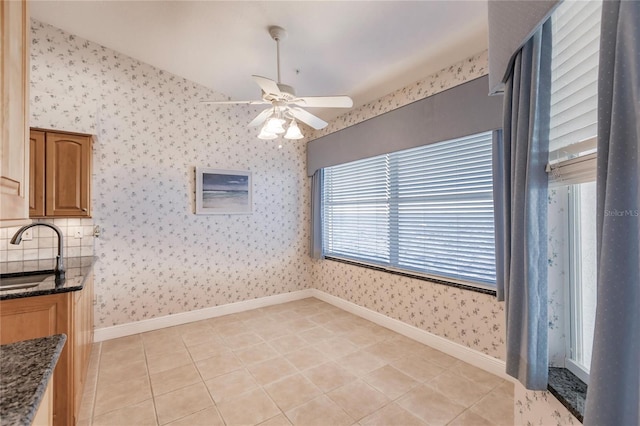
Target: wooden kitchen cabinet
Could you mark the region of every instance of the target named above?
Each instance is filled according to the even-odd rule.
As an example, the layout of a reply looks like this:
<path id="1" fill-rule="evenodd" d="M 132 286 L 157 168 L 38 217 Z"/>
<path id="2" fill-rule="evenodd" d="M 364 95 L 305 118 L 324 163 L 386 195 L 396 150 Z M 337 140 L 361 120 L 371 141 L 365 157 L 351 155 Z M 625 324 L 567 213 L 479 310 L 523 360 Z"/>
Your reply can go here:
<path id="1" fill-rule="evenodd" d="M 87 373 L 93 343 L 94 317 L 93 301 L 94 297 L 93 290 L 93 275 L 87 277 L 87 281 L 83 290 L 73 293 L 74 301 L 73 333 L 74 363 L 74 391 L 73 395 L 74 403 L 74 415 L 76 420 L 78 419 L 84 388 L 86 383 Z"/>
<path id="2" fill-rule="evenodd" d="M 34 417 L 33 421 L 32 426 L 53 426 L 53 378 L 48 384 L 39 407 Z"/>
<path id="3" fill-rule="evenodd" d="M 30 217 L 90 217 L 92 139 L 90 135 L 36 129 L 32 129 L 30 133 L 30 187 L 29 203 Z"/>
<path id="4" fill-rule="evenodd" d="M 0 301 L 0 344 L 9 343 L 63 333 L 68 315 L 68 307 L 63 297 L 57 297 L 61 295 L 40 296 L 31 298 L 12 299 Z"/>
<path id="5" fill-rule="evenodd" d="M 30 223 L 28 212 L 28 184 L 29 172 L 28 168 L 29 150 L 28 140 L 29 78 L 29 12 L 26 0 L 17 1 L 1 0 L 0 7 L 0 96 L 2 100 L 0 107 L 0 226 L 5 227 Z"/>
<path id="6" fill-rule="evenodd" d="M 53 412 L 55 425 L 72 426 L 77 423 L 93 339 L 93 275 L 88 275 L 85 281 L 83 290 L 47 295 L 4 300 L 0 301 L 0 344 L 4 344 L 62 333 L 67 334 L 67 341 L 55 369 L 53 379 Z"/>

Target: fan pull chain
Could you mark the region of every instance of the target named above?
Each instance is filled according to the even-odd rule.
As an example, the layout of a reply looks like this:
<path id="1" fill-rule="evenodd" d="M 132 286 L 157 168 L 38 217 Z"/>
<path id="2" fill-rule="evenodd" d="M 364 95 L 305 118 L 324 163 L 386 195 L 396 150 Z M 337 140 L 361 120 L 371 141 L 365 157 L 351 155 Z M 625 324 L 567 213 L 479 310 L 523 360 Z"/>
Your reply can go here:
<path id="1" fill-rule="evenodd" d="M 278 84 L 282 83 L 281 82 L 280 67 L 280 49 L 279 44 L 280 40 L 279 37 L 274 40 L 276 40 L 277 54 L 277 72 Z"/>

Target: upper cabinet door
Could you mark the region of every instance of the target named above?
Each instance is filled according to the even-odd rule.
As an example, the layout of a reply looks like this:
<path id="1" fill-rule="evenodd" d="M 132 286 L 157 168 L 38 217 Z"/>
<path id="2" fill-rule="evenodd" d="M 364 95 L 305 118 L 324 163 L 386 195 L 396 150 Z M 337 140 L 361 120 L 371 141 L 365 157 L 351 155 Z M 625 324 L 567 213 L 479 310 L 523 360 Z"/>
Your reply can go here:
<path id="1" fill-rule="evenodd" d="M 90 217 L 91 148 L 92 138 L 87 136 L 50 132 L 46 132 L 46 164 L 45 168 L 46 178 L 46 216 L 77 217 Z"/>
<path id="2" fill-rule="evenodd" d="M 0 226 L 11 226 L 29 222 L 28 199 L 28 163 L 29 159 L 28 130 L 29 46 L 29 17 L 27 1 L 14 1 L 0 0 L 0 96 L 2 100 L 0 108 L 0 221 Z"/>

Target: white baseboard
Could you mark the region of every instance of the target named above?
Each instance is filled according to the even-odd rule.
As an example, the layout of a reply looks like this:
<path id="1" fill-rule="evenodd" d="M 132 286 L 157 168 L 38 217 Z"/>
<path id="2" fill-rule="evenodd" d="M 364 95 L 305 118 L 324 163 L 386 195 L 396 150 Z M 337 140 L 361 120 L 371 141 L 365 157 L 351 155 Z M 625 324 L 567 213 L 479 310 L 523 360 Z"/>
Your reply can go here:
<path id="1" fill-rule="evenodd" d="M 202 320 L 307 298 L 314 297 L 353 314 L 361 317 L 466 362 L 491 373 L 504 379 L 514 381 L 505 372 L 505 362 L 468 347 L 439 336 L 332 295 L 316 289 L 306 289 L 292 292 L 186 312 L 98 329 L 94 330 L 94 341 L 97 342 Z"/>
<path id="2" fill-rule="evenodd" d="M 507 380 L 513 381 L 514 379 L 506 374 L 505 369 L 505 362 L 473 349 L 400 321 L 332 295 L 316 289 L 312 289 L 312 295 L 318 299 L 326 302 L 346 311 L 361 317 L 438 350 L 475 366 Z"/>
<path id="3" fill-rule="evenodd" d="M 178 325 L 259 308 L 307 298 L 313 296 L 312 290 L 306 289 L 297 291 L 270 296 L 238 302 L 170 315 L 148 319 L 130 323 L 107 327 L 94 330 L 94 342 L 98 342 Z"/>

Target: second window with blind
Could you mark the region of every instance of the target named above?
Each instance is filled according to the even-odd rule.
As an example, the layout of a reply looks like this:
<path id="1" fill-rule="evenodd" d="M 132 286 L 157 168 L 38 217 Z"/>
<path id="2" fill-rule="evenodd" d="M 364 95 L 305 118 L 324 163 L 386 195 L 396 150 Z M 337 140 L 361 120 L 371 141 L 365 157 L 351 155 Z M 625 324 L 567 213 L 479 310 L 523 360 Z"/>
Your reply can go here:
<path id="1" fill-rule="evenodd" d="M 495 263 L 492 176 L 492 132 L 475 135 L 325 168 L 323 187 L 323 243 L 325 256 L 345 259 L 388 269 L 471 286 L 491 289 L 495 287 Z"/>
<path id="2" fill-rule="evenodd" d="M 557 242 L 557 248 L 550 253 L 550 288 L 563 292 L 566 327 L 564 357 L 556 357 L 558 361 L 588 384 L 595 319 L 596 293 L 596 177 L 597 91 L 601 1 L 578 2 L 564 1 L 552 14 L 552 64 L 550 150 L 548 167 L 550 192 L 550 239 Z"/>

